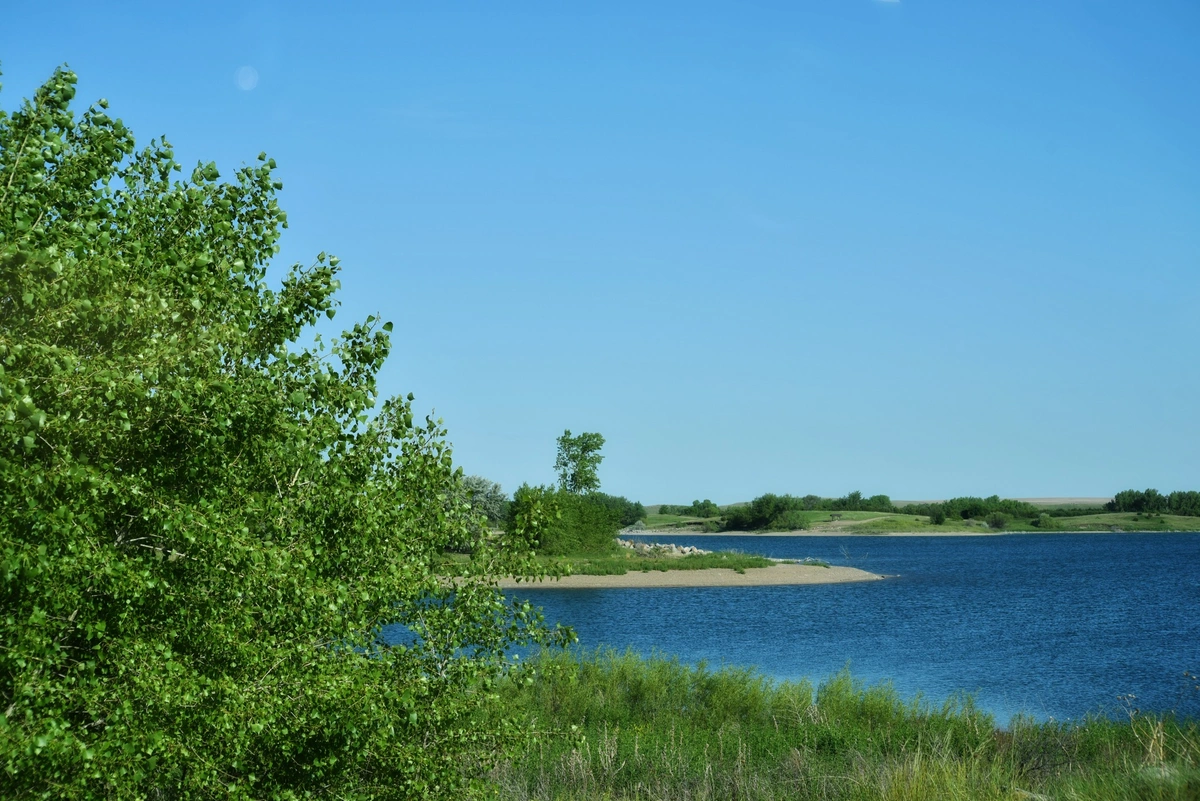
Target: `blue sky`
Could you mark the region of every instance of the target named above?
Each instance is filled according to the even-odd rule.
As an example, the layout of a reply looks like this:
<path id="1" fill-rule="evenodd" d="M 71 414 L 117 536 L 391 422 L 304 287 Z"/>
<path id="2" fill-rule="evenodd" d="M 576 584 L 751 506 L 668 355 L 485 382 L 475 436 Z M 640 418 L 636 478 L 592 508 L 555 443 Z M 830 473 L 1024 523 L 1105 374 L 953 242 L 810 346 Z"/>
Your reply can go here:
<path id="1" fill-rule="evenodd" d="M 854 489 L 912 499 L 995 493 L 1011 496 L 1104 495 L 1126 487 L 1200 488 L 1200 370 L 1200 46 L 1200 6 L 1190 0 L 966 3 L 943 0 L 816 0 L 772 3 L 338 3 L 81 4 L 13 3 L 0 30 L 1 105 L 10 110 L 63 62 L 80 74 L 79 105 L 104 96 L 142 142 L 166 133 L 184 164 L 215 159 L 227 174 L 265 150 L 279 162 L 290 226 L 274 274 L 325 249 L 343 259 L 341 327 L 375 312 L 396 323 L 395 352 L 380 377 L 384 394 L 417 393 L 416 407 L 444 418 L 461 467 L 505 486 L 552 481 L 555 439 L 566 428 L 605 435 L 602 489 L 646 502 L 742 501 L 767 491 L 840 495 Z"/>

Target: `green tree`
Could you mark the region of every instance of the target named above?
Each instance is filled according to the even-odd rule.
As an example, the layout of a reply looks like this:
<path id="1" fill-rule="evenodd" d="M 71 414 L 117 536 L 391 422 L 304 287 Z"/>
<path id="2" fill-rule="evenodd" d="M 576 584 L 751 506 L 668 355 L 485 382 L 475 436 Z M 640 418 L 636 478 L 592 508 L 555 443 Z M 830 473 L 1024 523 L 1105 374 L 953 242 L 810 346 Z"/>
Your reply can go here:
<path id="1" fill-rule="evenodd" d="M 1138 510 L 1150 514 L 1160 514 L 1167 510 L 1168 506 L 1168 498 L 1155 489 L 1149 487 L 1143 494 L 1142 509 Z"/>
<path id="2" fill-rule="evenodd" d="M 598 490 L 600 485 L 597 470 L 604 457 L 599 453 L 605 441 L 603 435 L 585 432 L 573 437 L 569 429 L 557 439 L 558 449 L 555 467 L 559 477 L 559 487 L 568 492 L 576 494 Z"/>
<path id="3" fill-rule="evenodd" d="M 481 476 L 467 476 L 463 478 L 463 487 L 472 508 L 486 517 L 489 524 L 493 526 L 500 525 L 507 517 L 509 500 L 499 483 L 493 482 Z"/>
<path id="4" fill-rule="evenodd" d="M 1171 514 L 1191 516 L 1200 516 L 1200 492 L 1194 491 L 1174 491 L 1168 497 L 1168 507 Z"/>
<path id="5" fill-rule="evenodd" d="M 588 499 L 592 502 L 603 506 L 611 510 L 616 514 L 619 527 L 629 526 L 646 517 L 646 510 L 640 502 L 631 501 L 623 496 L 614 496 L 596 491 L 587 494 Z"/>
<path id="6" fill-rule="evenodd" d="M 431 569 L 444 546 L 478 523 L 467 503 L 449 502 L 459 483 L 439 421 L 414 419 L 411 397 L 377 402 L 375 377 L 390 348 L 391 324 L 368 318 L 330 341 L 298 342 L 321 315 L 334 316 L 339 261 L 322 253 L 309 268 L 293 267 L 276 290 L 266 288 L 265 271 L 287 219 L 275 201 L 274 161 L 264 155 L 223 183 L 214 164 L 202 164 L 184 178 L 165 139 L 136 152 L 132 135 L 101 100 L 77 118 L 70 108 L 77 78 L 61 69 L 12 115 L 0 114 L 0 599 L 0 780 L 5 798 L 135 798 L 462 797 L 478 787 L 493 755 L 513 745 L 520 729 L 497 710 L 496 679 L 512 668 L 505 651 L 512 643 L 548 637 L 536 614 L 506 601 L 493 577 L 530 571 L 530 520 L 477 550 L 458 583 L 450 585 Z M 385 624 L 400 624 L 402 644 L 388 647 L 378 636 Z"/>
<path id="7" fill-rule="evenodd" d="M 701 500 L 694 500 L 691 506 L 685 513 L 702 518 L 720 517 L 721 513 L 721 508 L 709 499 Z"/>

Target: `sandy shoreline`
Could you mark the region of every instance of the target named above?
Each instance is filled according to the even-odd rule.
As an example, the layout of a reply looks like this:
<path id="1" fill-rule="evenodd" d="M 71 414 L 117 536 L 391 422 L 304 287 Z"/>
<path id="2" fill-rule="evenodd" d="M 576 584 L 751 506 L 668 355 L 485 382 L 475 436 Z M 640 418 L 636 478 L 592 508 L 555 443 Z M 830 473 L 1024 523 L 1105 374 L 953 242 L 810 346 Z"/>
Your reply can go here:
<path id="1" fill-rule="evenodd" d="M 1026 533 L 1048 533 L 1043 532 L 991 531 L 901 532 L 851 532 L 840 530 L 808 530 L 759 532 L 733 531 L 712 533 L 657 529 L 644 529 L 646 530 L 622 532 L 623 536 L 653 536 L 698 537 L 821 537 L 842 536 L 865 537 L 947 537 L 952 536 L 987 537 Z M 1106 531 L 1092 532 L 1075 532 L 1053 531 L 1052 533 L 1110 533 Z"/>
<path id="2" fill-rule="evenodd" d="M 915 531 L 893 532 L 855 532 L 836 530 L 812 530 L 755 532 L 735 531 L 710 533 L 660 529 L 646 529 L 644 530 L 622 532 L 623 536 L 644 537 L 649 536 L 700 537 L 851 537 L 861 538 L 882 537 L 981 537 L 1014 536 L 1029 534 L 1058 534 L 1062 535 L 1081 534 L 1142 533 L 1194 533 L 1192 532 L 1156 531 L 1144 532 L 1133 530 L 1115 532 L 1109 529 L 1089 530 L 1053 529 L 1045 531 L 1026 530 L 1012 531 L 1005 530 L 991 531 L 955 531 L 935 532 Z"/>
<path id="3" fill-rule="evenodd" d="M 574 575 L 537 582 L 502 580 L 499 586 L 507 588 L 565 589 L 685 587 L 734 587 L 827 584 L 880 580 L 881 576 L 851 567 L 825 567 L 797 564 L 781 564 L 763 568 L 747 568 L 743 574 L 727 568 L 713 568 L 697 570 L 631 571 L 621 575 Z"/>

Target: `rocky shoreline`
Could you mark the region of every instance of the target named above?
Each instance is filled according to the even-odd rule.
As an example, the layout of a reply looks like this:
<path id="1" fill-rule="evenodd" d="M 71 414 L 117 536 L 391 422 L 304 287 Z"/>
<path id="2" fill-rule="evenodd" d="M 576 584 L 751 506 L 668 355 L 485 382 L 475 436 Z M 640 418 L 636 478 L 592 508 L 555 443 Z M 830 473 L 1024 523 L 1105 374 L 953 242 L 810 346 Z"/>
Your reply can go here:
<path id="1" fill-rule="evenodd" d="M 651 557 L 679 557 L 691 555 L 709 555 L 713 552 L 692 546 L 680 546 L 670 543 L 648 543 L 618 538 L 615 540 L 619 546 L 631 551 L 640 556 Z"/>

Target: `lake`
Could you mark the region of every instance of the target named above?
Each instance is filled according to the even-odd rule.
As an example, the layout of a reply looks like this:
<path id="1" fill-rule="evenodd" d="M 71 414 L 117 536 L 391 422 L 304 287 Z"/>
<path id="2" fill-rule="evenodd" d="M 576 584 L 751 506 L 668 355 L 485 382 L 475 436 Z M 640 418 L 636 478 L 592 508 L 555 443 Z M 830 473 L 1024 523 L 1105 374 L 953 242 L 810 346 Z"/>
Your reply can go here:
<path id="1" fill-rule="evenodd" d="M 888 679 L 905 698 L 920 694 L 935 703 L 965 689 L 1002 724 L 1019 712 L 1040 719 L 1076 719 L 1091 713 L 1124 716 L 1118 697 L 1133 694 L 1137 708 L 1200 718 L 1200 693 L 1183 672 L 1200 673 L 1200 534 L 1128 533 L 921 537 L 690 537 L 661 534 L 642 538 L 710 549 L 733 549 L 780 558 L 812 557 L 896 577 L 855 584 L 776 587 L 590 590 L 522 590 L 515 594 L 545 608 L 547 619 L 573 625 L 584 648 L 604 645 L 672 655 L 693 664 L 753 666 L 776 680 L 808 677 L 816 682 L 848 666 L 855 677 L 871 683 Z"/>

